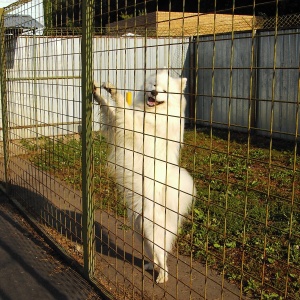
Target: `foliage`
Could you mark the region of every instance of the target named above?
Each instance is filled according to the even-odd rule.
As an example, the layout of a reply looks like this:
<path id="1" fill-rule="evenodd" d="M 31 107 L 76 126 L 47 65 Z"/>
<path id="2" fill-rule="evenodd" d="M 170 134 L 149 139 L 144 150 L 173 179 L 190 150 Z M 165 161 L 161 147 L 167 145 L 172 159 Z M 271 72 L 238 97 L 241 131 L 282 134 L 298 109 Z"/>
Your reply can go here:
<path id="1" fill-rule="evenodd" d="M 121 12 L 120 14 L 120 18 L 123 20 L 127 20 L 133 18 L 134 16 L 134 14 L 128 14 L 125 12 Z M 146 10 L 138 10 L 137 16 L 142 16 L 147 14 Z"/>

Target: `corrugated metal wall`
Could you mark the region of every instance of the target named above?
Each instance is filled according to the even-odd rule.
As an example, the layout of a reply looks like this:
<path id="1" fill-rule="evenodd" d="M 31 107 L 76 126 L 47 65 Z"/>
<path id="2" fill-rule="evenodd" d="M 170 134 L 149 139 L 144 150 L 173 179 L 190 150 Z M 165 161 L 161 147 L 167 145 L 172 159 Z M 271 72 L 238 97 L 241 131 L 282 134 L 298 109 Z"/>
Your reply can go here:
<path id="1" fill-rule="evenodd" d="M 128 37 L 116 38 L 100 37 L 94 39 L 94 58 L 95 80 L 100 83 L 108 80 L 116 84 L 120 90 L 136 92 L 142 86 L 146 76 L 158 68 L 166 67 L 170 69 L 173 76 L 184 76 L 195 83 L 196 104 L 195 111 L 198 124 L 244 131 L 255 129 L 258 134 L 270 135 L 272 122 L 272 136 L 287 139 L 293 139 L 296 131 L 296 111 L 299 95 L 300 29 L 282 30 L 277 33 L 266 31 L 257 32 L 253 38 L 251 33 L 239 33 L 197 37 L 191 45 L 189 39 L 146 39 L 142 37 Z M 44 135 L 55 135 L 66 134 L 65 130 L 74 132 L 80 123 L 81 93 L 81 71 L 80 38 L 27 37 L 19 37 L 11 46 L 15 49 L 8 59 L 8 89 L 11 105 L 20 106 L 19 94 L 23 96 L 22 103 L 28 103 L 26 110 L 18 113 L 10 114 L 11 125 L 16 128 L 11 133 L 11 139 L 34 137 L 30 125 L 40 128 Z M 188 71 L 190 64 L 190 47 L 194 47 L 195 57 L 195 79 Z M 99 111 L 95 108 L 95 119 L 99 119 Z M 20 66 L 26 64 L 26 70 Z M 73 121 L 78 117 L 78 124 Z M 62 108 L 65 113 L 59 114 Z M 36 102 L 35 107 L 30 104 Z M 95 130 L 99 129 L 96 123 Z M 70 119 L 66 118 L 66 112 Z M 300 128 L 298 123 L 298 133 Z"/>
<path id="2" fill-rule="evenodd" d="M 258 32 L 252 38 L 252 33 L 239 33 L 223 35 L 198 37 L 194 42 L 196 49 L 197 80 L 196 91 L 196 111 L 198 124 L 209 125 L 224 128 L 229 127 L 234 130 L 245 131 L 249 128 L 254 129 L 260 134 L 270 135 L 272 121 L 272 135 L 279 138 L 294 139 L 296 131 L 296 108 L 299 95 L 300 29 L 293 30 L 281 30 L 276 34 L 271 31 L 264 31 Z M 298 123 L 298 133 L 300 128 Z M 249 123 L 251 119 L 251 127 Z"/>
<path id="3" fill-rule="evenodd" d="M 8 80 L 7 89 L 9 100 L 9 117 L 12 130 L 10 131 L 11 139 L 30 138 L 36 137 L 36 133 L 48 136 L 54 135 L 67 134 L 69 130 L 75 133 L 80 122 L 81 110 L 81 82 L 80 78 L 81 72 L 80 61 L 81 63 L 80 44 L 81 39 L 77 38 L 68 39 L 27 36 L 17 37 L 11 46 L 9 60 L 7 64 L 7 78 Z M 74 124 L 74 120 L 78 120 L 78 124 Z"/>
<path id="4" fill-rule="evenodd" d="M 198 123 L 220 127 L 227 127 L 230 121 L 230 127 L 237 129 L 243 130 L 247 128 L 248 124 L 251 73 L 250 68 L 252 63 L 251 46 L 252 44 L 251 33 L 240 33 L 232 37 L 229 34 L 225 35 L 209 36 L 200 37 L 198 43 L 196 41 L 197 51 L 197 59 L 196 63 L 198 68 L 196 76 L 198 82 L 196 91 L 197 97 L 197 103 L 196 107 Z"/>
<path id="5" fill-rule="evenodd" d="M 257 126 L 260 130 L 260 134 L 268 134 L 272 130 L 274 136 L 282 138 L 294 138 L 296 131 L 296 121 L 297 103 L 300 99 L 299 95 L 300 91 L 299 80 L 300 52 L 300 29 L 292 30 L 279 31 L 277 35 L 272 31 L 264 32 L 260 32 L 257 37 L 258 45 L 258 58 L 257 97 L 259 100 L 257 104 Z M 298 124 L 298 135 L 300 131 L 300 124 Z"/>
<path id="6" fill-rule="evenodd" d="M 7 66 L 8 90 L 9 104 L 14 107 L 10 111 L 11 139 L 30 138 L 35 137 L 37 132 L 41 133 L 46 136 L 65 134 L 78 131 L 81 120 L 81 37 L 61 38 L 22 36 L 15 39 L 10 46 Z M 164 38 L 160 39 L 146 39 L 142 37 L 124 37 L 120 38 L 94 37 L 94 79 L 99 82 L 110 81 L 125 93 L 127 91 L 137 92 L 144 83 L 145 77 L 159 68 L 168 67 L 172 76 L 188 76 L 187 69 L 189 65 L 189 56 L 187 52 L 189 48 L 189 39 Z M 99 121 L 99 110 L 95 106 L 94 119 Z M 95 130 L 99 129 L 96 121 Z"/>

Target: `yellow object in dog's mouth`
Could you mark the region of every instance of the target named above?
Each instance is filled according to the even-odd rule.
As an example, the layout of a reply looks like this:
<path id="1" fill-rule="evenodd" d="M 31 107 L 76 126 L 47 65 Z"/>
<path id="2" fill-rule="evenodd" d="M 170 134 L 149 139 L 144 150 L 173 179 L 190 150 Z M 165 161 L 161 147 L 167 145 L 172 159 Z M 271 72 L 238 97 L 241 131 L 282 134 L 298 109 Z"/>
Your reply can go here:
<path id="1" fill-rule="evenodd" d="M 151 97 L 148 97 L 147 104 L 149 107 L 153 107 L 157 105 L 161 104 L 165 101 L 158 101 L 155 99 Z"/>

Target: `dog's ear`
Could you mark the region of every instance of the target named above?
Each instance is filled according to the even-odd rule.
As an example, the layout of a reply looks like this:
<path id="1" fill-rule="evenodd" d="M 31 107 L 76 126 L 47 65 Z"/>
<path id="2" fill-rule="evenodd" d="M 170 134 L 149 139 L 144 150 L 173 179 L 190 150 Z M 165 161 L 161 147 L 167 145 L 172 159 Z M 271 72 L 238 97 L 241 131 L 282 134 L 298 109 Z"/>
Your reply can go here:
<path id="1" fill-rule="evenodd" d="M 181 91 L 185 91 L 184 90 L 186 87 L 187 82 L 187 78 L 179 78 L 181 86 Z"/>

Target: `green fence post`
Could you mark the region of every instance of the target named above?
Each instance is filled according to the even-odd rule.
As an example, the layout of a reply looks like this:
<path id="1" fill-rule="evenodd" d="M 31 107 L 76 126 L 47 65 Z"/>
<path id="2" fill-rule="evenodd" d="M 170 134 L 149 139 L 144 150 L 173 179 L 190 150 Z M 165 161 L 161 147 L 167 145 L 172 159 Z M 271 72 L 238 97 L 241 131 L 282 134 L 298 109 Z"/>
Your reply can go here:
<path id="1" fill-rule="evenodd" d="M 4 9 L 0 7 L 0 12 L 1 34 L 0 39 L 1 37 L 0 50 L 0 65 L 1 71 L 0 69 L 1 91 L 1 101 L 2 123 L 3 144 L 4 166 L 4 173 L 6 186 L 6 190 L 8 188 L 9 178 L 9 153 L 8 122 L 7 113 L 8 115 L 7 104 L 6 81 L 6 59 L 5 42 L 5 38 L 4 15 Z"/>
<path id="2" fill-rule="evenodd" d="M 93 61 L 92 57 L 93 53 L 93 46 L 92 48 L 93 36 L 94 8 L 93 0 L 84 0 L 82 7 L 82 39 L 81 46 L 82 68 L 82 194 L 83 224 L 83 239 L 84 261 L 84 272 L 86 277 L 90 278 L 94 274 L 95 254 L 95 245 L 94 241 L 95 237 L 94 228 L 94 208 L 92 199 L 93 183 L 93 150 L 92 127 L 92 101 L 93 97 L 92 93 L 93 87 Z"/>

